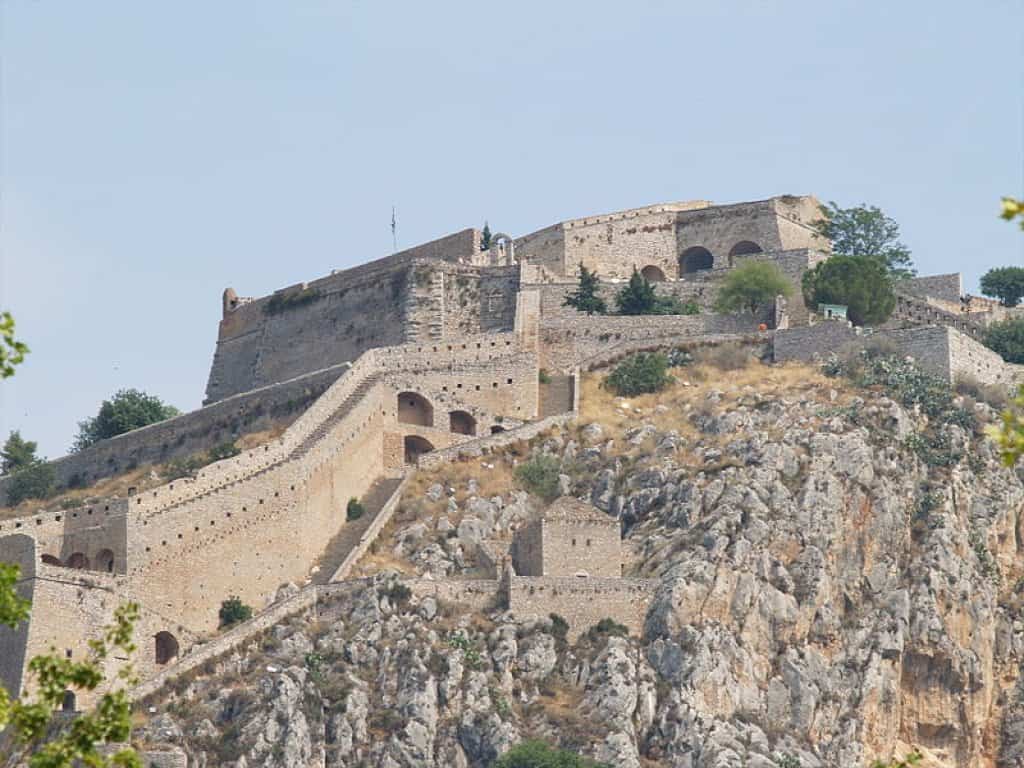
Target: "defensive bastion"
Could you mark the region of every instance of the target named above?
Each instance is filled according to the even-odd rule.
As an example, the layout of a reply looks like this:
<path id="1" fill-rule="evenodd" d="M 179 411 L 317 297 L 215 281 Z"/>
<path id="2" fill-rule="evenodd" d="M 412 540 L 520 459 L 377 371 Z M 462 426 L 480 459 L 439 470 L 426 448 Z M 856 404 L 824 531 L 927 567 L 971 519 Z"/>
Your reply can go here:
<path id="1" fill-rule="evenodd" d="M 139 673 L 144 680 L 161 679 L 217 631 L 219 603 L 232 593 L 258 608 L 274 603 L 282 583 L 322 585 L 343 579 L 397 504 L 396 480 L 421 466 L 534 433 L 548 423 L 571 417 L 577 405 L 577 373 L 636 350 L 742 339 L 774 341 L 777 359 L 809 358 L 851 330 L 815 319 L 798 297 L 766 309 L 762 317 L 721 316 L 711 311 L 717 281 L 747 258 L 774 262 L 797 287 L 803 272 L 829 256 L 827 244 L 813 226 L 819 210 L 815 198 L 784 196 L 744 204 L 671 203 L 567 221 L 515 239 L 501 233 L 482 251 L 480 233 L 472 228 L 372 262 L 252 299 L 227 288 L 204 408 L 127 434 L 53 462 L 60 486 L 88 484 L 131 468 L 189 455 L 273 423 L 286 427 L 280 437 L 199 470 L 198 475 L 82 507 L 0 519 L 0 559 L 22 565 L 21 592 L 33 600 L 32 619 L 15 630 L 0 629 L 0 677 L 11 692 L 21 693 L 27 658 L 54 647 L 70 658 L 81 658 L 119 604 L 132 599 L 141 605 Z M 974 321 L 947 310 L 960 291 L 958 275 L 913 280 L 904 286 L 893 332 L 948 376 L 967 371 L 1002 380 L 1014 374 L 979 351 Z M 593 565 L 553 577 L 527 537 L 510 556 L 520 564 L 505 574 L 509 605 L 540 612 L 542 602 L 607 591 L 627 594 L 622 620 L 639 628 L 647 587 L 624 583 Z M 580 263 L 598 271 L 609 296 L 636 267 L 663 292 L 699 303 L 702 314 L 676 317 L 585 316 L 562 305 Z M 391 493 L 370 519 L 347 521 L 346 502 L 383 489 Z"/>

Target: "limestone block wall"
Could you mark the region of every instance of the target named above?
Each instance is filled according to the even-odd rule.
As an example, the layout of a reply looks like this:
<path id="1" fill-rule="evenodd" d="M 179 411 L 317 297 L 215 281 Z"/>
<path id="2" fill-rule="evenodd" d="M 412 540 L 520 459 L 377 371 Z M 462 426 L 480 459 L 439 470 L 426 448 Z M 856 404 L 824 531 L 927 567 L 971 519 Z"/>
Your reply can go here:
<path id="1" fill-rule="evenodd" d="M 0 682 L 7 691 L 16 695 L 22 688 L 27 655 L 29 632 L 29 622 L 21 622 L 14 629 L 5 624 L 0 624 Z M 35 575 L 38 567 L 38 559 L 35 540 L 26 534 L 14 534 L 0 537 L 0 562 L 19 566 L 21 580 L 15 584 L 15 590 L 20 598 L 35 602 Z"/>
<path id="2" fill-rule="evenodd" d="M 502 598 L 500 581 L 496 580 L 450 580 L 417 579 L 402 581 L 418 599 L 429 597 L 451 604 L 458 604 L 471 611 L 486 611 L 492 609 Z"/>
<path id="3" fill-rule="evenodd" d="M 571 642 L 604 618 L 610 618 L 626 626 L 632 635 L 641 635 L 653 591 L 653 582 L 638 579 L 511 576 L 508 583 L 509 609 L 518 617 L 534 616 L 545 617 L 552 613 L 562 616 L 569 624 L 568 636 Z"/>
<path id="4" fill-rule="evenodd" d="M 347 370 L 348 364 L 330 367 L 277 384 L 257 389 L 228 398 L 188 413 L 102 441 L 93 446 L 52 461 L 57 488 L 90 484 L 146 464 L 160 463 L 206 451 L 215 445 L 270 426 L 293 420 L 326 391 Z M 8 478 L 0 478 L 0 499 L 4 496 Z"/>
<path id="5" fill-rule="evenodd" d="M 901 281 L 898 285 L 899 291 L 920 298 L 932 297 L 957 304 L 963 294 L 962 277 L 960 273 L 945 274 L 916 277 Z"/>
<path id="6" fill-rule="evenodd" d="M 542 572 L 533 575 L 575 577 L 584 574 L 589 577 L 619 578 L 622 573 L 620 524 L 617 520 L 609 517 L 607 521 L 548 519 L 541 520 L 543 542 L 542 557 Z"/>
<path id="7" fill-rule="evenodd" d="M 808 362 L 827 358 L 831 354 L 841 352 L 845 346 L 859 339 L 861 334 L 849 323 L 837 321 L 827 321 L 800 328 L 791 328 L 775 332 L 773 340 L 773 360 L 777 363 L 792 361 Z"/>

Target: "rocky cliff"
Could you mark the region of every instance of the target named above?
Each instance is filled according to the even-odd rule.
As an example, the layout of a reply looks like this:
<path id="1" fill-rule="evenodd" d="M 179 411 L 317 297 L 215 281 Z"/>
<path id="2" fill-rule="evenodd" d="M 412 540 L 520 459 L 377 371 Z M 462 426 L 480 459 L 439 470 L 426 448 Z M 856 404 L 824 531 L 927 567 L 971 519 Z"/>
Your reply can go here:
<path id="1" fill-rule="evenodd" d="M 753 366 L 742 369 L 682 368 L 669 392 L 624 401 L 586 381 L 580 423 L 503 454 L 450 466 L 410 486 L 401 513 L 361 567 L 370 580 L 342 595 L 322 615 L 298 616 L 161 695 L 136 734 L 141 744 L 178 743 L 196 766 L 483 766 L 524 737 L 542 737 L 621 767 L 858 766 L 918 747 L 933 766 L 1024 766 L 1024 712 L 1017 674 L 1024 651 L 1021 476 L 1000 466 L 980 429 L 995 416 L 989 405 L 921 389 L 901 367 L 861 388 L 808 368 Z M 559 620 L 546 616 L 512 618 L 497 605 L 485 610 L 408 594 L 396 577 L 406 573 L 449 580 L 479 575 L 486 542 L 504 538 L 543 502 L 515 486 L 509 469 L 533 452 L 558 457 L 561 490 L 589 500 L 622 521 L 630 575 L 656 579 L 657 588 L 642 636 L 623 636 L 615 625 L 596 629 L 569 645 Z"/>

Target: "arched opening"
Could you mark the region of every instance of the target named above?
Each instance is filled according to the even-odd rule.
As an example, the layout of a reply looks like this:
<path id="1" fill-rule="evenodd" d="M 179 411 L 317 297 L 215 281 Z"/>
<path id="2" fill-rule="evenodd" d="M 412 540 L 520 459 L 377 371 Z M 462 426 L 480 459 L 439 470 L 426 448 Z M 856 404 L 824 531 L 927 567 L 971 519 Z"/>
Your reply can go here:
<path id="1" fill-rule="evenodd" d="M 729 252 L 730 257 L 762 253 L 763 249 L 756 242 L 746 240 L 736 243 Z"/>
<path id="2" fill-rule="evenodd" d="M 493 425 L 490 429 L 491 434 L 497 434 L 505 432 L 505 428 L 499 425 Z"/>
<path id="3" fill-rule="evenodd" d="M 94 557 L 93 564 L 94 569 L 105 572 L 112 573 L 114 569 L 114 553 L 109 549 L 103 549 Z"/>
<path id="4" fill-rule="evenodd" d="M 404 438 L 404 459 L 406 464 L 415 464 L 420 456 L 434 450 L 434 446 L 427 440 L 421 437 L 414 435 L 409 435 Z"/>
<path id="5" fill-rule="evenodd" d="M 75 552 L 69 556 L 66 562 L 66 567 L 77 569 L 87 569 L 89 566 L 88 558 L 81 552 Z"/>
<path id="6" fill-rule="evenodd" d="M 179 648 L 178 642 L 172 634 L 166 631 L 160 631 L 155 636 L 155 661 L 157 665 L 164 665 L 170 662 L 178 656 Z"/>
<path id="7" fill-rule="evenodd" d="M 58 557 L 52 555 L 46 554 L 41 555 L 41 562 L 44 564 L 56 566 L 61 566 L 63 565 L 61 561 Z"/>
<path id="8" fill-rule="evenodd" d="M 664 273 L 659 267 L 652 265 L 647 265 L 641 271 L 641 275 L 650 283 L 663 282 L 667 279 Z"/>
<path id="9" fill-rule="evenodd" d="M 700 246 L 694 246 L 684 251 L 681 255 L 679 261 L 679 267 L 680 275 L 691 274 L 696 272 L 709 270 L 712 269 L 714 260 L 713 256 L 709 250 Z"/>
<path id="10" fill-rule="evenodd" d="M 61 711 L 71 713 L 76 710 L 76 697 L 73 691 L 69 690 L 65 690 L 63 694 L 61 709 Z"/>
<path id="11" fill-rule="evenodd" d="M 463 411 L 452 411 L 450 414 L 450 431 L 454 433 L 468 435 L 475 435 L 477 426 L 476 420 L 470 413 Z"/>
<path id="12" fill-rule="evenodd" d="M 423 426 L 433 426 L 433 408 L 427 399 L 415 392 L 403 392 L 398 395 L 398 422 Z"/>

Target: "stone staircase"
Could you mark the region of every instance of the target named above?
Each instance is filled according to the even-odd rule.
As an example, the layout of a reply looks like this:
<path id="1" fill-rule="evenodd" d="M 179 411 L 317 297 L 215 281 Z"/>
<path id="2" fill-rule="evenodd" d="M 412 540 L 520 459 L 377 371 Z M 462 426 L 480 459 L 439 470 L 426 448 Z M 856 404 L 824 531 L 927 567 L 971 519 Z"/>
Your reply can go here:
<path id="1" fill-rule="evenodd" d="M 360 540 L 402 481 L 402 477 L 380 477 L 374 482 L 361 499 L 365 511 L 362 517 L 342 526 L 341 530 L 331 539 L 317 563 L 319 570 L 312 576 L 312 583 L 319 585 L 328 583 L 333 575 Z"/>
<path id="2" fill-rule="evenodd" d="M 369 377 L 359 384 L 337 408 L 315 429 L 304 438 L 285 460 L 293 460 L 305 456 L 321 440 L 326 437 L 337 424 L 369 391 L 381 378 L 381 374 L 374 374 Z"/>
<path id="3" fill-rule="evenodd" d="M 539 384 L 539 397 L 540 401 L 539 418 L 545 418 L 573 410 L 573 394 L 574 384 L 572 375 L 555 375 L 551 374 L 549 382 Z"/>

